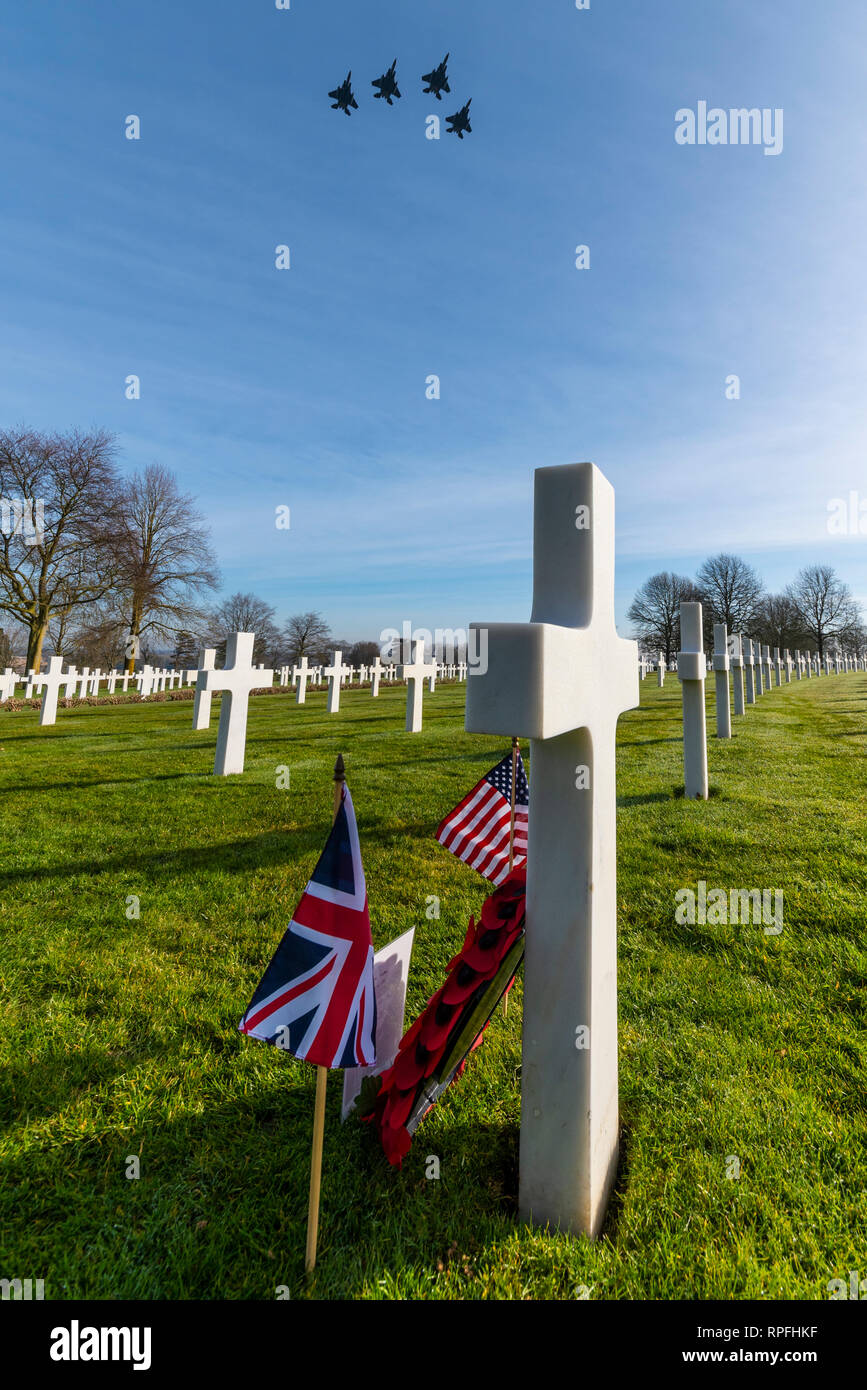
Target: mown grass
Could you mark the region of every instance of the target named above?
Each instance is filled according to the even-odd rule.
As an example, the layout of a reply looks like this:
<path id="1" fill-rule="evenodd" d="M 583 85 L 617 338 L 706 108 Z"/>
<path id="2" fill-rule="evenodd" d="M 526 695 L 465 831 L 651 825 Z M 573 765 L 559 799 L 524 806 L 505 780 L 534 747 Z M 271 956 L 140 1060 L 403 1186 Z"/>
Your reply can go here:
<path id="1" fill-rule="evenodd" d="M 642 683 L 642 707 L 621 719 L 618 754 L 621 1167 L 605 1231 L 597 1243 L 522 1228 L 516 1215 L 521 1001 L 519 981 L 506 1020 L 498 1013 L 465 1075 L 423 1123 L 402 1172 L 390 1171 L 368 1127 L 339 1123 L 339 1076 L 330 1079 L 318 1268 L 308 1284 L 303 1268 L 314 1069 L 238 1034 L 235 1027 L 314 864 L 330 821 L 332 762 L 343 751 L 359 821 L 376 945 L 416 924 L 407 1016 L 411 1020 L 436 988 L 486 884 L 433 841 L 436 823 L 504 751 L 496 741 L 463 732 L 463 687 L 443 686 L 425 700 L 425 733 L 403 734 L 404 691 L 346 693 L 338 716 L 327 716 L 321 691 L 300 708 L 287 696 L 252 701 L 244 776 L 211 777 L 215 732 L 193 735 L 189 704 L 63 710 L 54 729 L 39 731 L 36 712 L 0 713 L 0 985 L 3 999 L 0 1172 L 0 1277 L 45 1278 L 47 1297 L 270 1299 L 281 1285 L 295 1298 L 574 1298 L 586 1287 L 591 1298 L 825 1298 L 828 1279 L 867 1269 L 865 1170 L 865 761 L 867 676 L 857 673 L 793 684 L 763 696 L 727 744 L 709 739 L 712 799 L 701 805 L 683 801 L 678 684 Z M 705 878 L 709 886 L 783 889 L 786 925 L 777 937 L 756 926 L 677 926 L 674 893 Z M 127 1155 L 141 1156 L 141 1178 L 127 1179 Z M 439 921 L 424 915 L 430 894 L 441 898 Z M 429 1154 L 440 1158 L 440 1179 L 425 1177 Z M 276 788 L 277 766 L 290 768 L 290 788 Z M 128 896 L 140 899 L 139 920 L 126 917 Z"/>

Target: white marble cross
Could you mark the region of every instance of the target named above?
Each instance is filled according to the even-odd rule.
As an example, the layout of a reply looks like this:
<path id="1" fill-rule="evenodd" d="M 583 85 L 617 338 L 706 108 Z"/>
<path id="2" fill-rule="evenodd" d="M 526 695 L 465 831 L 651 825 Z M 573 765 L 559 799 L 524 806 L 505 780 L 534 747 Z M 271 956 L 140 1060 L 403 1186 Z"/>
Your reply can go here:
<path id="1" fill-rule="evenodd" d="M 677 657 L 678 676 L 682 684 L 683 706 L 683 747 L 685 786 L 685 798 L 707 800 L 708 794 L 705 695 L 706 661 L 703 648 L 702 603 L 685 601 L 680 604 L 681 649 Z"/>
<path id="2" fill-rule="evenodd" d="M 385 669 L 380 661 L 379 654 L 369 668 L 371 677 L 371 691 L 372 697 L 378 697 L 380 683 L 380 679 Z"/>
<path id="3" fill-rule="evenodd" d="M 533 606 L 530 624 L 472 624 L 489 633 L 487 669 L 473 668 L 467 683 L 466 729 L 470 732 L 530 737 L 530 804 L 527 891 L 519 1205 L 522 1219 L 596 1237 L 602 1224 L 618 1158 L 616 809 L 615 746 L 618 716 L 639 703 L 637 645 L 617 635 L 614 619 L 614 491 L 595 465 L 586 463 L 535 471 L 534 571 Z"/>
<path id="4" fill-rule="evenodd" d="M 300 705 L 306 703 L 306 695 L 307 683 L 311 676 L 307 656 L 302 656 L 300 662 L 292 668 L 292 680 L 296 687 L 296 703 Z"/>
<path id="5" fill-rule="evenodd" d="M 56 721 L 57 705 L 60 686 L 65 682 L 66 678 L 62 672 L 63 656 L 53 655 L 50 660 L 48 672 L 41 678 L 45 685 L 40 714 L 40 725 L 53 725 Z"/>
<path id="6" fill-rule="evenodd" d="M 715 693 L 717 737 L 721 739 L 730 739 L 732 735 L 729 690 L 729 658 L 727 624 L 714 624 L 714 645 L 713 668 L 715 675 Z"/>
<path id="7" fill-rule="evenodd" d="M 745 712 L 744 685 L 743 636 L 739 633 L 732 633 L 728 638 L 728 650 L 732 675 L 734 710 L 735 716 L 743 716 Z"/>
<path id="8" fill-rule="evenodd" d="M 780 649 L 778 646 L 774 648 L 773 660 L 775 676 L 775 686 L 780 687 L 782 683 L 782 665 Z"/>
<path id="9" fill-rule="evenodd" d="M 743 658 L 746 688 L 746 704 L 751 705 L 756 703 L 753 644 L 749 637 L 743 637 Z"/>
<path id="10" fill-rule="evenodd" d="M 194 699 L 193 722 L 192 726 L 194 731 L 208 730 L 210 725 L 212 698 L 206 686 L 207 672 L 215 670 L 216 650 L 206 648 L 199 651 L 199 667 L 196 674 L 196 691 Z"/>
<path id="11" fill-rule="evenodd" d="M 203 673 L 205 694 L 222 693 L 214 769 L 214 775 L 229 775 L 243 772 L 244 768 L 248 707 L 250 690 L 272 684 L 274 671 L 252 666 L 255 633 L 236 632 L 228 635 L 226 642 L 226 664 L 223 670 L 206 669 Z"/>
<path id="12" fill-rule="evenodd" d="M 345 669 L 342 665 L 342 652 L 336 649 L 333 654 L 332 665 L 323 669 L 323 674 L 327 677 L 329 685 L 327 703 L 327 713 L 334 713 L 339 712 L 341 684 L 345 674 Z"/>
<path id="13" fill-rule="evenodd" d="M 658 655 L 657 670 L 657 683 L 659 688 L 663 688 L 665 679 L 666 665 L 664 653 L 661 650 Z"/>
<path id="14" fill-rule="evenodd" d="M 791 655 L 789 649 L 785 649 L 784 656 L 785 678 L 785 683 L 791 683 L 792 677 L 792 667 L 793 665 Z"/>
<path id="15" fill-rule="evenodd" d="M 420 732 L 422 728 L 423 704 L 423 681 L 435 678 L 436 663 L 426 663 L 424 659 L 425 645 L 423 640 L 415 640 L 413 651 L 413 662 L 403 664 L 400 668 L 400 679 L 407 680 L 406 732 Z"/>

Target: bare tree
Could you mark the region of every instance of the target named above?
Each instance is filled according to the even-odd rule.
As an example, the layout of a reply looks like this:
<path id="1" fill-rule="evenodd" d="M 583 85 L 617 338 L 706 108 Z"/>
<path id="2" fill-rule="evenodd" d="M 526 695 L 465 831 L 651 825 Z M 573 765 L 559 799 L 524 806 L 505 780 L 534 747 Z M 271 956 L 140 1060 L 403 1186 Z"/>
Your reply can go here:
<path id="1" fill-rule="evenodd" d="M 125 623 L 129 638 L 170 641 L 178 632 L 206 623 L 206 614 L 200 603 L 205 593 L 218 587 L 219 575 L 208 532 L 191 496 L 182 493 L 172 472 L 155 463 L 126 481 L 122 490 L 122 513 L 115 546 L 126 608 Z M 134 657 L 128 656 L 128 670 L 134 670 Z"/>
<path id="2" fill-rule="evenodd" d="M 353 665 L 368 665 L 375 661 L 381 650 L 381 644 L 373 641 L 362 641 L 353 643 L 349 650 L 348 657 L 349 663 Z"/>
<path id="3" fill-rule="evenodd" d="M 12 667 L 18 656 L 18 644 L 15 639 L 14 630 L 0 629 L 0 671 Z"/>
<path id="4" fill-rule="evenodd" d="M 758 615 L 763 591 L 763 584 L 757 572 L 739 556 L 721 553 L 704 560 L 697 573 L 696 585 L 701 597 L 705 619 L 712 631 L 712 623 L 725 623 L 729 632 L 748 631 Z"/>
<path id="5" fill-rule="evenodd" d="M 116 579 L 116 567 L 110 543 L 118 521 L 118 497 L 114 439 L 104 432 L 44 435 L 24 428 L 0 433 L 0 497 L 5 503 L 0 530 L 0 608 L 15 617 L 28 631 L 26 669 L 40 669 L 43 643 L 52 617 L 72 614 L 106 595 Z M 12 506 L 12 525 L 5 514 Z"/>
<path id="6" fill-rule="evenodd" d="M 225 662 L 227 636 L 234 632 L 252 632 L 256 634 L 253 661 L 258 664 L 274 665 L 278 661 L 281 642 L 281 636 L 274 622 L 275 611 L 273 607 L 253 594 L 239 592 L 224 600 L 211 614 L 209 644 L 216 647 L 218 661 Z"/>
<path id="7" fill-rule="evenodd" d="M 691 579 L 668 572 L 660 572 L 650 577 L 638 590 L 627 613 L 627 617 L 634 625 L 638 639 L 644 649 L 653 652 L 663 651 L 667 665 L 680 646 L 680 602 L 693 601 L 701 597 Z"/>
<path id="8" fill-rule="evenodd" d="M 765 595 L 752 621 L 744 626 L 759 642 L 781 650 L 809 650 L 809 641 L 796 608 L 790 597 L 784 593 Z"/>
<path id="9" fill-rule="evenodd" d="M 319 612 L 307 612 L 290 617 L 284 626 L 287 660 L 292 663 L 296 663 L 305 656 L 315 664 L 323 660 L 330 660 L 331 650 L 335 643 L 329 626 Z"/>
<path id="10" fill-rule="evenodd" d="M 825 565 L 815 565 L 803 568 L 785 592 L 793 605 L 803 632 L 814 644 L 821 659 L 829 642 L 834 639 L 840 641 L 859 627 L 861 622 L 860 611 L 848 587 L 837 575 L 832 567 Z"/>

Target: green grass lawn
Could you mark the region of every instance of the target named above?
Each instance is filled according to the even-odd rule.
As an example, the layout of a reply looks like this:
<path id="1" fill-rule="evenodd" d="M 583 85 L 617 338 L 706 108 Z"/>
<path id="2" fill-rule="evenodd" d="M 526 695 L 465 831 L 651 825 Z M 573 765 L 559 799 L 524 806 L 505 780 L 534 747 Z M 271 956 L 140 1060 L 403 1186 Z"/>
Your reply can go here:
<path id="1" fill-rule="evenodd" d="M 244 775 L 212 778 L 215 733 L 193 735 L 188 702 L 61 710 L 55 728 L 40 732 L 37 712 L 0 713 L 0 983 L 3 1023 L 0 1044 L 0 1277 L 45 1278 L 47 1298 L 272 1298 L 281 1284 L 296 1298 L 575 1298 L 583 1285 L 591 1298 L 827 1298 L 827 1280 L 867 1269 L 864 983 L 865 970 L 867 674 L 798 682 L 763 696 L 725 744 L 709 738 L 711 800 L 689 804 L 682 798 L 679 683 L 642 682 L 642 706 L 620 720 L 618 758 L 621 1166 L 605 1230 L 597 1243 L 526 1229 L 516 1214 L 520 1070 L 520 979 L 506 1019 L 498 1012 L 465 1074 L 420 1126 L 402 1172 L 390 1170 L 369 1127 L 339 1122 L 340 1074 L 329 1080 L 318 1269 L 308 1285 L 303 1270 L 314 1069 L 235 1030 L 316 860 L 331 820 L 333 759 L 343 751 L 358 818 L 376 946 L 416 925 L 406 1022 L 437 988 L 487 885 L 433 841 L 435 825 L 507 747 L 463 731 L 464 687 L 448 685 L 425 697 L 425 733 L 404 735 L 405 690 L 344 693 L 339 715 L 327 717 L 322 691 L 301 708 L 285 695 L 252 700 Z M 756 926 L 676 925 L 674 893 L 704 878 L 710 887 L 782 888 L 786 923 L 777 937 Z M 425 1178 L 427 1155 L 440 1157 L 440 1180 Z M 439 921 L 424 915 L 429 894 L 441 898 Z M 130 1154 L 141 1156 L 141 1178 L 125 1177 Z M 278 765 L 290 768 L 290 788 L 276 788 Z M 127 918 L 128 896 L 140 898 L 140 919 Z"/>

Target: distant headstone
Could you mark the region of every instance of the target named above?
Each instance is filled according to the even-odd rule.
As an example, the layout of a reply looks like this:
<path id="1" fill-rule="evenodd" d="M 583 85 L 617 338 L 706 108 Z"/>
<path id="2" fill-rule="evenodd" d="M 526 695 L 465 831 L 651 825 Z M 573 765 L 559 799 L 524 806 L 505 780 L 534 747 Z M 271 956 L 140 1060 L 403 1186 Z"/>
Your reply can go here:
<path id="1" fill-rule="evenodd" d="M 743 657 L 746 692 L 746 705 L 752 705 L 756 703 L 755 688 L 755 673 L 753 649 L 753 644 L 750 638 L 745 636 L 743 640 Z"/>
<path id="2" fill-rule="evenodd" d="M 413 662 L 402 665 L 399 678 L 407 680 L 406 732 L 418 732 L 422 730 L 423 710 L 423 683 L 425 679 L 431 680 L 435 674 L 435 663 L 425 663 L 424 656 L 425 645 L 423 640 L 416 640 L 414 644 Z"/>
<path id="3" fill-rule="evenodd" d="M 666 663 L 664 654 L 661 650 L 658 655 L 657 670 L 657 683 L 659 688 L 663 688 L 664 684 L 666 669 Z"/>
<path id="4" fill-rule="evenodd" d="M 196 691 L 194 699 L 193 720 L 192 726 L 194 731 L 204 731 L 210 728 L 212 696 L 207 687 L 207 673 L 215 669 L 216 649 L 204 648 L 199 653 L 199 665 L 196 676 Z"/>
<path id="5" fill-rule="evenodd" d="M 65 679 L 62 672 L 63 656 L 53 655 L 50 660 L 48 671 L 43 678 L 45 688 L 44 690 L 39 721 L 41 726 L 52 725 L 56 722 L 57 707 L 59 690 Z"/>
<path id="6" fill-rule="evenodd" d="M 739 633 L 732 633 L 728 638 L 728 648 L 732 678 L 734 710 L 735 716 L 744 716 L 745 710 L 743 643 L 743 636 Z"/>
<path id="7" fill-rule="evenodd" d="M 379 692 L 380 680 L 384 670 L 385 669 L 380 661 L 379 654 L 370 666 L 371 682 L 372 680 L 371 691 L 372 697 L 378 697 Z"/>
<path id="8" fill-rule="evenodd" d="M 210 694 L 220 691 L 222 695 L 214 770 L 214 775 L 228 775 L 242 773 L 244 769 L 247 722 L 250 690 L 272 684 L 273 671 L 253 667 L 252 662 L 255 640 L 255 633 L 234 632 L 226 638 L 226 664 L 223 670 L 204 670 L 204 691 Z"/>
<path id="9" fill-rule="evenodd" d="M 680 604 L 681 648 L 677 656 L 678 676 L 682 684 L 683 702 L 683 731 L 685 794 L 687 799 L 708 799 L 708 789 L 705 698 L 706 662 L 703 647 L 702 608 L 701 602 L 684 602 Z"/>
<path id="10" fill-rule="evenodd" d="M 345 673 L 342 664 L 342 651 L 334 650 L 331 666 L 325 668 L 323 673 L 328 680 L 327 713 L 334 713 L 339 712 L 341 684 Z"/>
<path id="11" fill-rule="evenodd" d="M 311 672 L 308 666 L 308 660 L 306 656 L 302 656 L 300 662 L 294 666 L 292 672 L 293 684 L 297 683 L 296 690 L 296 704 L 300 705 L 306 703 L 306 692 L 308 680 L 310 679 Z"/>
<path id="12" fill-rule="evenodd" d="M 718 739 L 731 739 L 731 721 L 729 687 L 729 657 L 727 628 L 725 624 L 714 624 L 714 648 L 713 667 L 715 678 L 716 727 Z"/>

